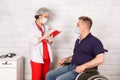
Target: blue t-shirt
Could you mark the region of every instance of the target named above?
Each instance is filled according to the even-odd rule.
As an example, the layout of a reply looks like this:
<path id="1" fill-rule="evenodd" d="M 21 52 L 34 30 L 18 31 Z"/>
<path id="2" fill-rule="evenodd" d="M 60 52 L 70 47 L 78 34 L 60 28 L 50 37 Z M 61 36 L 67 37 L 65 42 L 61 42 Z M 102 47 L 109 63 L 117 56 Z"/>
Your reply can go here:
<path id="1" fill-rule="evenodd" d="M 79 65 L 81 65 L 95 58 L 96 56 L 97 55 L 101 53 L 104 53 L 104 49 L 102 44 L 100 40 L 95 37 L 90 33 L 89 33 L 86 38 L 84 38 L 81 42 L 78 38 L 76 41 L 73 53 L 74 53 L 72 59 L 72 64 Z"/>

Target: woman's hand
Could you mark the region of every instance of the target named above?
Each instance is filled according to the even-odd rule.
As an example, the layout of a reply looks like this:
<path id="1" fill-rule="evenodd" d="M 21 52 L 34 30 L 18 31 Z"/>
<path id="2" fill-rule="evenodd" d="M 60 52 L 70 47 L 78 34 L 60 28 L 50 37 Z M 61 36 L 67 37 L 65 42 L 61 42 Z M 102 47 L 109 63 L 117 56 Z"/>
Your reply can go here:
<path id="1" fill-rule="evenodd" d="M 38 41 L 41 42 L 42 40 L 46 40 L 49 44 L 52 44 L 53 42 L 52 38 L 53 40 L 53 35 L 49 36 L 48 36 L 43 39 L 43 37 L 38 37 Z"/>
<path id="2" fill-rule="evenodd" d="M 42 38 L 43 37 L 38 37 L 38 41 L 41 42 Z"/>
<path id="3" fill-rule="evenodd" d="M 54 43 L 53 42 L 52 38 L 53 40 L 53 35 L 49 36 L 48 36 L 44 39 L 48 40 L 48 43 L 50 44 Z"/>

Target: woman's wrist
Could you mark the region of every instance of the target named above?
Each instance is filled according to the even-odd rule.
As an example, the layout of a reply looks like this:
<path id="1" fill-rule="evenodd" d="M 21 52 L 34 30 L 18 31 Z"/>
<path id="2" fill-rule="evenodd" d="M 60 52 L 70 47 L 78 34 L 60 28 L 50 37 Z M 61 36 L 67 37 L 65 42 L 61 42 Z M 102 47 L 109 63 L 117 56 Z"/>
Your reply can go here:
<path id="1" fill-rule="evenodd" d="M 48 43 L 51 44 L 54 42 L 52 40 L 48 40 Z"/>

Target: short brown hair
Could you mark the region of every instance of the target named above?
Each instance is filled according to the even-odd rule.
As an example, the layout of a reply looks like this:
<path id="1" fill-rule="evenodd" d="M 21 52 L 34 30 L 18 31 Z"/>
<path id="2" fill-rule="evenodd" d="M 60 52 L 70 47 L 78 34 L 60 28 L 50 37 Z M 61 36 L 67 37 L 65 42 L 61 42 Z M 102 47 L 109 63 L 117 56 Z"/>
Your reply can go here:
<path id="1" fill-rule="evenodd" d="M 89 29 L 91 28 L 93 23 L 91 19 L 92 18 L 90 18 L 86 16 L 83 16 L 79 17 L 79 20 L 83 20 L 87 25 L 88 23 Z"/>

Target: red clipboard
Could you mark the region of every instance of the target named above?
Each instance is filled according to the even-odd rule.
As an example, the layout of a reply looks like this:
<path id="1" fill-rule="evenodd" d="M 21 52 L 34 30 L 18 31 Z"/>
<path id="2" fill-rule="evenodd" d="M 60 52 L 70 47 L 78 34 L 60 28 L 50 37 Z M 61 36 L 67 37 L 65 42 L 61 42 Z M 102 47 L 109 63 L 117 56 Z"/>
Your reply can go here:
<path id="1" fill-rule="evenodd" d="M 52 38 L 56 37 L 60 32 L 61 34 L 61 31 L 55 30 L 49 35 L 52 36 L 54 37 Z"/>

